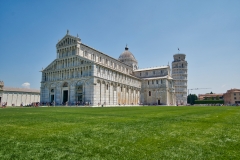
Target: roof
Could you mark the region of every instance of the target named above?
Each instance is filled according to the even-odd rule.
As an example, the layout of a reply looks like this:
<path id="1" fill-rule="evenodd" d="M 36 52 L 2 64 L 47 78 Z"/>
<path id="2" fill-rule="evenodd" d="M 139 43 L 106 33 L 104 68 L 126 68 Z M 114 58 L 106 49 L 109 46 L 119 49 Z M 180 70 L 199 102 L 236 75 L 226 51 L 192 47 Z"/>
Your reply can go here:
<path id="1" fill-rule="evenodd" d="M 223 93 L 218 93 L 220 94 L 198 94 L 198 98 L 201 100 L 205 98 L 203 97 L 209 97 L 207 98 L 212 97 L 218 97 L 216 96 L 221 97 L 223 97 Z"/>
<path id="2" fill-rule="evenodd" d="M 19 88 L 7 87 L 3 87 L 3 91 L 19 92 L 29 92 L 40 93 L 40 90 L 36 89 L 21 88 Z"/>
<path id="3" fill-rule="evenodd" d="M 136 62 L 137 62 L 137 61 L 134 56 L 128 49 L 129 48 L 125 47 L 125 51 L 119 56 L 118 60 L 122 62 L 124 62 L 126 60 L 130 60 Z"/>
<path id="4" fill-rule="evenodd" d="M 181 55 L 186 56 L 186 54 L 181 53 L 176 53 L 178 54 L 174 54 L 174 56 L 183 56 Z"/>
<path id="5" fill-rule="evenodd" d="M 223 96 L 223 93 L 214 94 L 216 93 L 211 94 L 207 93 L 209 94 L 200 94 L 197 96 L 212 96 L 210 97 L 215 96 Z"/>
<path id="6" fill-rule="evenodd" d="M 234 89 L 227 90 L 227 93 L 236 92 L 240 92 L 240 89 L 232 88 Z"/>
<path id="7" fill-rule="evenodd" d="M 156 77 L 142 78 L 140 79 L 147 80 L 160 79 L 173 79 L 173 78 L 167 75 L 167 76 Z"/>
<path id="8" fill-rule="evenodd" d="M 162 66 L 158 67 L 154 67 L 141 69 L 134 70 L 134 72 L 141 71 L 153 70 L 158 69 L 168 68 L 170 66 Z"/>
<path id="9" fill-rule="evenodd" d="M 112 57 L 98 50 L 87 45 L 83 43 L 80 44 L 91 49 L 99 53 L 103 54 L 103 55 L 112 59 L 130 68 L 132 67 L 128 65 L 115 58 Z"/>

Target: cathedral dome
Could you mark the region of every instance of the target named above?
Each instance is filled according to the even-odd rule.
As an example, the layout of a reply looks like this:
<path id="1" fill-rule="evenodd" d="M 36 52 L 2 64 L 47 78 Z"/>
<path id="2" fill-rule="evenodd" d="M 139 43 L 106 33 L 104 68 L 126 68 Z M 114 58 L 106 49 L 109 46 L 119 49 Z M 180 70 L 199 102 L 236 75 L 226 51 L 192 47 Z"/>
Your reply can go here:
<path id="1" fill-rule="evenodd" d="M 130 61 L 137 62 L 137 61 L 132 53 L 129 51 L 127 46 L 126 45 L 125 50 L 119 57 L 118 60 L 122 62 Z"/>
<path id="2" fill-rule="evenodd" d="M 129 51 L 127 46 L 126 45 L 125 50 L 119 57 L 118 60 L 132 67 L 134 69 L 132 70 L 138 69 L 138 63 L 133 54 Z"/>

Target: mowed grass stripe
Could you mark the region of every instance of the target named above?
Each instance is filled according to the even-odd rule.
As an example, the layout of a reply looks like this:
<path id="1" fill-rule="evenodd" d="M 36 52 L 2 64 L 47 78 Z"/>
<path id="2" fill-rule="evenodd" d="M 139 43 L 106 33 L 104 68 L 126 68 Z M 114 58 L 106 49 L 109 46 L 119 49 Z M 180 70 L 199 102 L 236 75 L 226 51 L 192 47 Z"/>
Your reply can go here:
<path id="1" fill-rule="evenodd" d="M 238 159 L 240 155 L 239 151 L 240 149 L 239 143 L 240 123 L 239 117 L 240 111 L 238 107 L 148 107 L 127 107 L 87 108 L 73 107 L 69 108 L 63 107 L 35 108 L 10 108 L 0 109 L 0 159 Z"/>

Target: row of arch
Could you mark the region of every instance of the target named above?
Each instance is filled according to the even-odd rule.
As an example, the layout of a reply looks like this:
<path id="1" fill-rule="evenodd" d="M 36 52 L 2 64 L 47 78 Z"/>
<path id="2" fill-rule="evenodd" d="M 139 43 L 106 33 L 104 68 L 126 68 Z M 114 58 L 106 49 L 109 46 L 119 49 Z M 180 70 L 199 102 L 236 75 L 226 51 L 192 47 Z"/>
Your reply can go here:
<path id="1" fill-rule="evenodd" d="M 78 86 L 83 86 L 83 97 L 84 95 L 83 101 L 91 102 L 92 105 L 100 105 L 98 104 L 105 105 L 135 105 L 139 104 L 140 92 L 140 88 L 136 88 L 131 86 L 121 84 L 109 81 L 101 80 L 97 79 L 95 84 L 90 79 L 87 79 L 83 80 L 71 82 L 65 81 L 67 82 L 53 83 L 48 83 L 42 86 L 41 92 L 45 92 L 40 94 L 44 97 L 44 93 L 46 98 L 46 99 L 43 98 L 41 101 L 48 101 L 52 98 L 49 97 L 48 99 L 47 95 L 51 94 L 57 96 L 55 97 L 63 97 L 62 93 L 56 93 L 61 91 L 60 87 L 61 88 L 69 88 L 69 97 L 75 97 L 69 99 L 71 103 L 78 100 L 77 98 Z M 53 93 L 49 94 L 46 92 L 51 92 L 52 88 L 53 89 L 57 92 Z M 60 98 L 60 101 L 58 98 L 57 101 L 59 104 L 62 99 Z M 72 89 L 74 89 L 74 92 L 72 92 Z"/>
<path id="2" fill-rule="evenodd" d="M 140 87 L 140 81 L 136 79 L 129 76 L 130 75 L 122 74 L 120 71 L 120 73 L 114 70 L 111 70 L 107 68 L 99 66 L 97 66 L 97 76 L 102 78 L 117 82 L 122 83 L 129 84 L 133 86 Z"/>
<path id="3" fill-rule="evenodd" d="M 98 92 L 97 99 L 98 103 L 108 105 L 137 105 L 139 104 L 140 94 L 140 88 L 138 88 L 131 86 L 126 85 L 119 83 L 114 83 L 103 80 L 97 80 L 97 84 L 96 88 L 97 94 Z"/>
<path id="4" fill-rule="evenodd" d="M 173 64 L 173 66 L 171 67 L 176 68 L 187 68 L 187 62 L 186 64 L 180 63 L 178 64 Z"/>
<path id="5" fill-rule="evenodd" d="M 79 47 L 76 46 L 71 46 L 63 48 L 57 50 L 57 53 L 63 53 L 75 50 Z"/>
<path id="6" fill-rule="evenodd" d="M 70 58 L 63 59 L 59 59 L 57 60 L 49 67 L 48 68 L 46 71 L 50 70 L 54 70 L 59 69 L 70 67 L 76 67 L 82 65 L 86 65 L 90 63 L 91 62 L 89 62 L 85 60 L 80 59 L 77 57 L 68 57 Z"/>
<path id="7" fill-rule="evenodd" d="M 48 72 L 44 72 L 43 74 L 42 81 L 55 81 L 68 79 L 75 78 L 79 78 L 83 77 L 92 76 L 92 68 L 89 64 L 89 66 L 78 67 L 66 69 L 54 71 Z"/>
<path id="8" fill-rule="evenodd" d="M 138 72 L 140 73 L 136 75 L 141 77 L 142 76 L 148 76 L 149 74 L 148 73 L 152 72 L 152 76 L 153 75 L 157 76 L 155 75 L 161 75 L 162 76 L 167 75 L 167 70 L 159 70 L 155 71 L 144 71 Z M 144 75 L 141 73 L 146 73 Z M 151 74 L 150 73 L 150 75 L 151 75 Z"/>

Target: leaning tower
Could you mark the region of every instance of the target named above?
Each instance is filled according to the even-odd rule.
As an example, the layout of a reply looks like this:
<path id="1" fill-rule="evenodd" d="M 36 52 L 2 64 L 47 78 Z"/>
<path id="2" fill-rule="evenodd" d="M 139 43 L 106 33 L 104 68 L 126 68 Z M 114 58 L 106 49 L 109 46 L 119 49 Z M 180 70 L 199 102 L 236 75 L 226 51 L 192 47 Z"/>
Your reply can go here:
<path id="1" fill-rule="evenodd" d="M 0 90 L 3 90 L 4 84 L 4 82 L 2 81 L 0 81 Z"/>
<path id="2" fill-rule="evenodd" d="M 172 63 L 172 77 L 175 81 L 175 85 L 176 103 L 179 105 L 186 105 L 187 103 L 187 75 L 188 77 L 187 70 L 187 66 L 188 64 L 186 60 L 185 61 L 186 55 L 184 54 L 176 54 L 172 57 L 174 57 L 174 61 Z"/>

